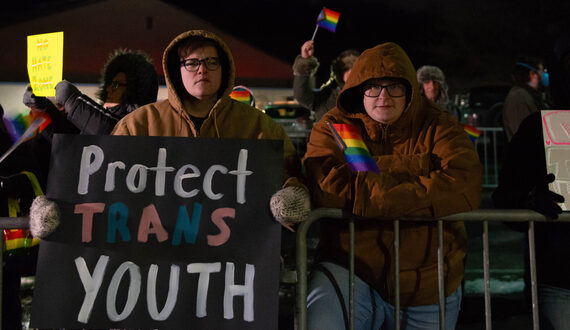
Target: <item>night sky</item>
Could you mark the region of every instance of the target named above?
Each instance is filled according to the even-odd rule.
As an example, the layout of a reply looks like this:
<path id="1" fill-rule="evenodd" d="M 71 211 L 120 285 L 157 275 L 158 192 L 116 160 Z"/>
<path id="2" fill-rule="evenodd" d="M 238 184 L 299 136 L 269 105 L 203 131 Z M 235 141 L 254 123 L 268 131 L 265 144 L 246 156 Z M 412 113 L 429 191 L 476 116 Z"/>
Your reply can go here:
<path id="1" fill-rule="evenodd" d="M 323 6 L 341 13 L 337 31 L 333 33 L 320 28 L 316 36 L 316 55 L 322 63 L 318 73 L 318 82 L 324 82 L 327 78 L 329 61 L 344 49 L 353 48 L 361 51 L 387 41 L 397 42 L 405 49 L 416 67 L 427 64 L 441 66 L 447 77 L 451 92 L 484 83 L 510 83 L 510 70 L 517 54 L 539 57 L 547 60 L 557 37 L 563 33 L 570 34 L 570 1 L 556 0 L 477 0 L 352 0 L 348 1 L 284 0 L 215 1 L 167 0 L 172 4 L 185 9 L 213 23 L 222 30 L 243 40 L 288 63 L 292 63 L 303 42 L 312 37 L 317 16 Z M 31 0 L 24 2 L 3 2 L 0 6 L 0 26 L 47 14 L 62 8 L 78 6 L 86 2 L 77 0 L 55 0 L 49 1 Z"/>

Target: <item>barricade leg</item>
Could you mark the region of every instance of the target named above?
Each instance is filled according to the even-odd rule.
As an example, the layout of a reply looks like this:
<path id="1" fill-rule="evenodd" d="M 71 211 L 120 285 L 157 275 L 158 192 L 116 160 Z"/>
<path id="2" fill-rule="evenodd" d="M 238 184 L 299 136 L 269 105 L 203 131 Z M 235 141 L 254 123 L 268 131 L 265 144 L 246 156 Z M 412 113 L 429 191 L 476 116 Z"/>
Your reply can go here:
<path id="1" fill-rule="evenodd" d="M 535 247 L 534 232 L 534 221 L 529 221 L 528 235 L 529 251 L 530 274 L 531 280 L 531 288 L 532 306 L 533 328 L 535 330 L 539 330 L 539 322 L 538 303 L 537 286 L 536 263 Z"/>
<path id="2" fill-rule="evenodd" d="M 483 222 L 482 245 L 483 243 L 483 259 L 484 281 L 484 288 L 485 310 L 485 324 L 487 330 L 492 330 L 491 302 L 490 281 L 489 245 L 488 221 L 484 220 Z"/>

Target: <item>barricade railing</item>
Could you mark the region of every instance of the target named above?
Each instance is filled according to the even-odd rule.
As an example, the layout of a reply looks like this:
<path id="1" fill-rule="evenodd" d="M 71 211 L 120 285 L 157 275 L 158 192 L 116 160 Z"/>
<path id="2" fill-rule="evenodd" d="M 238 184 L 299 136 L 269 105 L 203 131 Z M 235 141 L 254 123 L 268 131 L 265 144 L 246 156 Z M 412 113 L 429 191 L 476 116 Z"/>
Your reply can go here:
<path id="1" fill-rule="evenodd" d="M 443 269 L 443 222 L 448 221 L 469 221 L 482 222 L 483 267 L 484 281 L 485 327 L 488 330 L 492 327 L 489 257 L 488 222 L 528 222 L 529 255 L 533 330 L 539 329 L 538 305 L 536 274 L 536 264 L 534 242 L 534 222 L 570 222 L 570 212 L 565 212 L 561 214 L 558 220 L 550 220 L 540 213 L 531 210 L 515 209 L 481 209 L 468 212 L 460 213 L 436 219 L 430 218 L 384 218 L 380 220 L 393 221 L 394 225 L 395 277 L 395 302 L 394 306 L 395 316 L 395 329 L 400 330 L 399 267 L 399 221 L 437 221 L 438 235 L 438 297 L 440 329 L 445 329 L 445 299 Z M 307 330 L 307 279 L 308 275 L 307 254 L 307 234 L 312 224 L 321 219 L 348 219 L 350 241 L 349 268 L 349 329 L 354 329 L 354 222 L 359 220 L 354 216 L 339 209 L 322 208 L 313 210 L 310 214 L 308 220 L 298 225 L 296 238 L 297 242 L 296 260 L 297 282 L 295 321 L 297 330 Z"/>
<path id="2" fill-rule="evenodd" d="M 501 161 L 503 149 L 506 141 L 504 134 L 504 129 L 501 127 L 477 127 L 477 129 L 481 130 L 481 134 L 475 142 L 481 163 L 483 167 L 482 187 L 487 188 L 494 188 L 498 186 L 498 177 Z"/>

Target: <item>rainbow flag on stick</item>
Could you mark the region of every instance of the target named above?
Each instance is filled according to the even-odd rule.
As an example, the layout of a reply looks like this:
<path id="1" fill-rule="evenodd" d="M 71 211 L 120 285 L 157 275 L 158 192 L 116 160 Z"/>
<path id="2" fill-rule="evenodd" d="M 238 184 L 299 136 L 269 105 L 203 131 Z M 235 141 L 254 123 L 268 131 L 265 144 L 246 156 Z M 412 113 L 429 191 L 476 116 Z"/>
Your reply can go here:
<path id="1" fill-rule="evenodd" d="M 379 173 L 380 171 L 377 165 L 371 155 L 358 130 L 353 125 L 347 124 L 334 124 L 328 123 L 328 124 L 337 143 L 344 154 L 345 158 L 349 164 L 351 170 L 358 172 L 372 172 Z"/>
<path id="2" fill-rule="evenodd" d="M 314 40 L 317 31 L 320 26 L 332 32 L 336 32 L 336 28 L 341 13 L 323 7 L 321 11 L 318 16 L 315 30 L 311 39 Z"/>
<path id="3" fill-rule="evenodd" d="M 464 130 L 468 135 L 472 142 L 475 143 L 477 138 L 479 137 L 482 131 L 472 126 L 465 124 L 463 124 Z"/>

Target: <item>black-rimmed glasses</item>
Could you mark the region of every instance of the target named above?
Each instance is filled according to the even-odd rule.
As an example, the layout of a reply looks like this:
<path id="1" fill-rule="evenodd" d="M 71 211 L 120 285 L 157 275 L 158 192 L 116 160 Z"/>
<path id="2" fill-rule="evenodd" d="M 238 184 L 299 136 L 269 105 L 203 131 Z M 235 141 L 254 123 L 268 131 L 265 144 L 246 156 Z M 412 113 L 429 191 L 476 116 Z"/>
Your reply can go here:
<path id="1" fill-rule="evenodd" d="M 209 57 L 201 60 L 192 58 L 193 59 L 187 59 L 180 62 L 181 66 L 184 66 L 185 69 L 190 72 L 197 72 L 199 69 L 201 64 L 204 64 L 207 69 L 212 71 L 217 70 L 220 66 L 220 61 L 218 57 Z"/>
<path id="2" fill-rule="evenodd" d="M 122 83 L 118 81 L 113 81 L 108 85 L 110 86 L 112 90 L 117 90 L 119 87 L 123 86 L 127 86 L 127 84 L 126 83 Z"/>
<path id="3" fill-rule="evenodd" d="M 405 95 L 406 91 L 406 86 L 401 83 L 393 83 L 388 85 L 381 85 L 377 84 L 371 85 L 366 85 L 364 88 L 364 95 L 368 97 L 378 97 L 381 93 L 384 88 L 390 97 L 401 97 Z"/>

